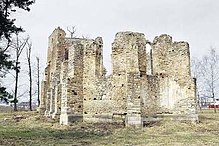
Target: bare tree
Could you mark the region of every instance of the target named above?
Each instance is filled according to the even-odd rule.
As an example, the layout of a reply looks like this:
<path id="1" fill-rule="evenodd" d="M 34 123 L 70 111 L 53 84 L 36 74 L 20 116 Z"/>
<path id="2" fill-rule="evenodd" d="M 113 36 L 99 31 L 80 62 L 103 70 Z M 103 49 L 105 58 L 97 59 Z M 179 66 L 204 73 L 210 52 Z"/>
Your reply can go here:
<path id="1" fill-rule="evenodd" d="M 216 107 L 215 105 L 216 101 L 216 97 L 218 97 L 219 85 L 219 56 L 216 52 L 215 48 L 211 48 L 208 55 L 204 56 L 201 62 L 200 69 L 201 79 L 204 87 L 202 92 L 202 96 L 204 96 L 208 98 L 212 98 L 214 103 L 214 111 L 216 114 Z"/>
<path id="2" fill-rule="evenodd" d="M 37 63 L 37 94 L 38 106 L 39 108 L 40 102 L 40 74 L 39 61 L 39 57 L 36 57 Z"/>
<path id="3" fill-rule="evenodd" d="M 23 41 L 21 40 L 19 40 L 18 36 L 18 32 L 16 35 L 16 43 L 13 45 L 12 46 L 15 50 L 16 59 L 15 60 L 15 82 L 14 97 L 14 111 L 17 111 L 17 101 L 18 103 L 17 98 L 18 83 L 20 68 L 19 63 L 20 65 L 19 59 L 23 50 L 25 47 L 29 39 L 29 38 L 24 39 Z"/>
<path id="4" fill-rule="evenodd" d="M 31 112 L 32 110 L 32 76 L 31 61 L 31 57 L 32 43 L 31 42 L 27 42 L 26 57 L 27 57 L 28 67 L 29 82 L 29 108 Z"/>
<path id="5" fill-rule="evenodd" d="M 196 98 L 198 106 L 201 111 L 202 105 L 202 97 L 200 95 L 202 89 L 201 87 L 202 83 L 201 85 L 201 80 L 200 80 L 201 78 L 200 73 L 201 63 L 199 59 L 197 58 L 193 58 L 191 62 L 192 76 L 195 78 L 196 82 L 196 90 L 197 100 Z"/>
<path id="6" fill-rule="evenodd" d="M 70 34 L 71 39 L 72 38 L 76 36 L 74 36 L 76 32 L 76 30 L 75 26 L 72 26 L 70 30 L 68 26 L 67 29 L 67 30 Z"/>

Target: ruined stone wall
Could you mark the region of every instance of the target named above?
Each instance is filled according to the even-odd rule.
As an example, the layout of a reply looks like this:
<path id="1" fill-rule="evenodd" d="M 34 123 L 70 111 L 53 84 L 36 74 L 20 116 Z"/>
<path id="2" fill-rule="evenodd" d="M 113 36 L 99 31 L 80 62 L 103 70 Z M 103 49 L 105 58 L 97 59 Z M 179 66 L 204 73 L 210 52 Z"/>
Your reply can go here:
<path id="1" fill-rule="evenodd" d="M 41 89 L 41 109 L 45 110 L 46 115 L 52 115 L 55 117 L 60 114 L 60 124 L 68 124 L 74 121 L 83 120 L 93 122 L 124 122 L 128 125 L 142 125 L 143 117 L 151 116 L 162 113 L 170 113 L 174 115 L 180 115 L 185 117 L 190 120 L 197 120 L 195 98 L 195 86 L 194 81 L 191 77 L 190 68 L 190 56 L 188 43 L 184 42 L 173 42 L 171 36 L 167 35 L 162 35 L 155 38 L 152 44 L 146 40 L 144 34 L 133 32 L 120 32 L 116 34 L 115 39 L 112 45 L 112 75 L 106 76 L 106 71 L 103 65 L 103 41 L 100 36 L 95 39 L 73 38 L 66 38 L 63 29 L 57 28 L 53 32 L 49 38 L 49 44 L 47 62 L 47 66 L 45 70 L 45 74 Z M 146 43 L 149 43 L 152 49 L 146 52 Z"/>
<path id="2" fill-rule="evenodd" d="M 49 49 L 48 56 L 49 56 L 47 62 L 50 62 L 50 74 L 58 74 L 60 71 L 61 65 L 63 54 L 63 50 L 62 46 L 64 42 L 65 37 L 65 33 L 61 28 L 57 28 L 57 30 L 56 28 L 50 36 L 49 39 L 49 47 L 48 51 Z M 54 77 L 56 77 L 55 75 Z"/>
<path id="3" fill-rule="evenodd" d="M 74 120 L 74 116 L 78 116 L 78 118 L 84 116 L 84 119 L 86 119 L 86 115 L 91 115 L 92 117 L 95 113 L 91 108 L 98 112 L 99 106 L 94 106 L 92 103 L 93 100 L 100 100 L 100 96 L 99 96 L 97 83 L 101 82 L 103 75 L 102 42 L 101 38 L 94 39 L 96 40 L 77 38 L 66 38 L 66 45 L 68 52 L 68 59 L 67 72 L 66 76 L 67 78 L 67 82 L 65 87 L 67 99 L 64 100 L 67 102 L 67 116 L 65 113 L 65 116 L 61 115 L 61 121 L 66 121 L 63 124 L 70 119 Z"/>
<path id="4" fill-rule="evenodd" d="M 65 54 L 65 61 L 62 66 L 63 73 L 62 71 L 61 74 L 61 81 L 63 82 L 62 87 L 62 92 L 63 92 L 62 96 L 61 109 L 65 109 L 61 111 L 60 122 L 60 123 L 66 125 L 72 122 L 77 120 L 82 119 L 83 109 L 83 71 L 84 65 L 83 61 L 84 51 L 84 46 L 85 48 L 83 41 L 85 40 L 74 38 L 66 38 L 65 43 L 65 51 L 64 56 Z M 73 117 L 78 117 L 76 118 Z"/>
<path id="5" fill-rule="evenodd" d="M 50 90 L 49 84 L 51 80 L 50 77 L 50 63 L 48 63 L 47 67 L 45 69 L 44 79 L 45 83 L 44 88 L 40 90 L 43 90 L 44 94 L 41 95 L 41 96 L 42 100 L 43 100 L 44 97 L 45 99 L 45 105 L 41 105 L 44 106 L 45 106 L 45 114 L 47 115 L 49 114 L 50 106 L 50 93 L 49 88 Z M 43 97 L 42 95 L 46 95 L 44 96 Z"/>
<path id="6" fill-rule="evenodd" d="M 141 107 L 142 109 L 141 99 L 144 97 L 141 97 L 141 81 L 146 75 L 146 41 L 144 35 L 140 33 L 126 32 L 121 32 L 116 34 L 116 37 L 113 44 L 112 51 L 113 74 L 112 79 L 112 99 L 118 103 L 117 112 L 127 114 L 126 119 L 126 125 L 141 125 L 142 122 L 141 117 Z"/>
<path id="7" fill-rule="evenodd" d="M 154 74 L 160 74 L 160 75 L 164 74 L 169 76 L 170 77 L 174 77 L 182 86 L 186 84 L 187 80 L 191 79 L 190 62 L 189 44 L 186 42 L 174 42 L 172 41 L 172 37 L 168 35 L 162 35 L 160 36 L 155 38 L 153 42 L 153 66 Z"/>
<path id="8" fill-rule="evenodd" d="M 97 89 L 97 85 L 96 85 L 98 81 L 103 79 L 103 72 L 102 47 L 103 45 L 102 38 L 98 38 L 95 40 L 93 40 L 87 43 L 84 52 L 84 71 L 83 78 L 84 90 L 83 88 L 84 95 L 84 99 L 85 101 L 92 100 L 99 100 Z"/>
<path id="9" fill-rule="evenodd" d="M 51 71 L 53 75 L 51 79 L 52 81 L 51 87 L 53 92 L 51 98 L 52 102 L 50 101 L 52 104 L 53 105 L 50 111 L 50 112 L 54 118 L 56 115 L 60 115 L 61 102 L 60 98 L 62 97 L 58 96 L 61 94 L 60 78 L 61 68 L 61 64 L 63 60 L 64 52 L 64 48 L 63 43 L 64 45 L 65 32 L 59 28 L 54 32 L 54 34 L 50 36 L 53 41 L 53 54 L 52 59 L 54 59 L 54 64 L 51 65 Z"/>
<path id="10" fill-rule="evenodd" d="M 71 45 L 68 50 L 69 55 L 68 62 L 68 82 L 69 101 L 69 105 L 72 111 L 72 113 L 77 114 L 82 114 L 83 112 L 83 67 L 84 69 L 83 59 L 84 47 L 80 40 L 76 40 L 72 39 L 68 41 L 70 41 Z"/>
<path id="11" fill-rule="evenodd" d="M 119 106 L 115 108 L 115 112 L 122 113 L 126 113 L 127 96 L 127 92 L 126 71 L 126 52 L 125 48 L 124 50 L 125 44 L 121 38 L 119 40 L 119 34 L 117 34 L 115 39 L 112 45 L 112 64 L 113 68 L 112 79 L 112 95 L 111 99 L 115 101 L 117 101 Z"/>
<path id="12" fill-rule="evenodd" d="M 64 124 L 65 125 L 69 124 L 69 120 L 68 115 L 69 114 L 71 110 L 68 109 L 70 109 L 69 105 L 68 90 L 67 86 L 68 84 L 68 61 L 66 60 L 62 62 L 61 67 L 61 72 L 60 77 L 61 83 L 60 81 L 61 87 L 61 109 L 60 120 L 60 124 Z"/>
<path id="13" fill-rule="evenodd" d="M 61 87 L 59 86 L 60 80 L 61 64 L 63 56 L 63 45 L 65 36 L 65 32 L 60 28 L 58 28 L 53 31 L 53 32 L 49 37 L 48 53 L 47 62 L 47 66 L 45 72 L 44 96 L 46 92 L 46 96 L 42 97 L 46 99 L 45 102 L 45 114 L 49 115 L 50 117 L 52 114 L 56 114 L 60 112 L 60 93 Z"/>
<path id="14" fill-rule="evenodd" d="M 43 114 L 47 113 L 47 112 L 49 108 L 47 104 L 48 102 L 47 94 L 48 90 L 49 74 L 50 76 L 49 69 L 49 64 L 48 64 L 44 71 L 44 76 L 42 82 L 41 80 L 41 85 L 40 100 L 40 104 L 39 109 L 38 109 L 41 114 Z"/>
<path id="15" fill-rule="evenodd" d="M 185 114 L 185 112 L 179 112 L 182 111 L 187 111 L 192 110 L 186 114 L 195 114 L 196 109 L 195 104 L 195 87 L 193 79 L 191 78 L 190 63 L 190 59 L 189 46 L 187 42 L 173 42 L 171 37 L 167 35 L 162 35 L 155 38 L 153 42 L 153 65 L 154 75 L 158 75 L 159 79 L 160 97 L 160 105 L 163 112 L 179 114 L 180 113 Z M 185 101 L 189 101 L 190 104 L 184 105 Z"/>
<path id="16" fill-rule="evenodd" d="M 38 109 L 36 110 L 38 110 L 40 114 L 44 114 L 46 109 L 46 81 L 42 80 L 41 82 L 41 86 L 40 99 L 40 105 Z"/>
<path id="17" fill-rule="evenodd" d="M 157 114 L 160 110 L 159 104 L 160 105 L 160 98 L 159 82 L 159 78 L 156 76 L 151 75 L 147 75 L 146 78 L 145 77 L 143 81 L 142 79 L 142 87 L 143 89 L 141 90 L 142 94 L 142 116 L 153 116 Z"/>
<path id="18" fill-rule="evenodd" d="M 84 66 L 83 83 L 83 87 L 84 103 L 83 101 L 84 109 L 84 113 L 83 117 L 84 121 L 96 121 L 98 120 L 94 117 L 105 113 L 109 110 L 107 107 L 100 106 L 102 102 L 103 104 L 102 98 L 103 94 L 102 93 L 99 89 L 105 77 L 103 73 L 103 52 L 102 50 L 103 46 L 103 42 L 102 38 L 98 37 L 94 40 L 93 40 L 87 44 L 84 53 Z"/>

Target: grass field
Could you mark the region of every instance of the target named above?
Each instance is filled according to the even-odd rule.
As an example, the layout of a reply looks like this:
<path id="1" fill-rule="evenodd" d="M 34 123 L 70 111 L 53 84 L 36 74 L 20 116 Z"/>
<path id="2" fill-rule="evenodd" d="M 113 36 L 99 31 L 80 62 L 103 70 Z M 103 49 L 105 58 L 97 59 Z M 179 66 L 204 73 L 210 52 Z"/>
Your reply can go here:
<path id="1" fill-rule="evenodd" d="M 178 146 L 189 145 L 187 146 L 196 145 L 219 146 L 219 113 L 213 113 L 213 110 L 205 110 L 200 113 L 200 123 L 196 124 L 175 122 L 166 120 L 164 121 L 158 122 L 141 129 L 129 128 L 124 128 L 123 125 L 109 124 L 96 124 L 80 123 L 76 123 L 70 126 L 60 126 L 57 121 L 51 120 L 37 114 L 38 113 L 32 112 L 0 113 L 0 145 L 8 146 L 13 145 L 26 145 L 30 146 L 35 145 L 43 145 L 47 146 L 52 145 L 62 146 L 91 145 L 109 145 L 109 146 L 113 145 L 118 146 L 122 145 L 128 146 L 137 145 L 141 146 L 146 145 L 171 145 Z"/>

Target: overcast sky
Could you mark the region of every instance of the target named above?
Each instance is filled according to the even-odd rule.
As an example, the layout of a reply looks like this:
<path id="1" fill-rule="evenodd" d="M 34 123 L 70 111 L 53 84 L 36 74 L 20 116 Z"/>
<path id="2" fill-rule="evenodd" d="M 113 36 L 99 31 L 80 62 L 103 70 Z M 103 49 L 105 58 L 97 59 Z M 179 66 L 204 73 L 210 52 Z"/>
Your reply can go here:
<path id="1" fill-rule="evenodd" d="M 60 26 L 62 28 L 66 30 L 67 26 L 76 26 L 77 32 L 77 36 L 81 36 L 83 35 L 92 38 L 99 36 L 103 37 L 104 43 L 104 63 L 109 71 L 111 67 L 110 64 L 111 44 L 113 41 L 116 33 L 120 31 L 135 31 L 144 33 L 148 40 L 153 41 L 154 37 L 161 34 L 168 34 L 172 36 L 175 41 L 189 41 L 192 56 L 200 56 L 207 52 L 211 45 L 219 50 L 219 0 L 36 0 L 36 3 L 31 8 L 31 12 L 18 11 L 15 16 L 17 20 L 16 23 L 24 28 L 31 38 L 34 46 L 34 55 L 39 55 L 44 66 L 45 65 L 47 53 L 48 37 L 56 27 Z"/>

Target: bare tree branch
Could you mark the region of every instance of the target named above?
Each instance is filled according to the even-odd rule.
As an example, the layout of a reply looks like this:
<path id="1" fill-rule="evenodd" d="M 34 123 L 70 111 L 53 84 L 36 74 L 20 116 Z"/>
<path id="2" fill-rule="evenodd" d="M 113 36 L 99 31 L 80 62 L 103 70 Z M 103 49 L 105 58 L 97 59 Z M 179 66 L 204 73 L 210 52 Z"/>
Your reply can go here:
<path id="1" fill-rule="evenodd" d="M 211 47 L 208 54 L 203 57 L 200 64 L 200 70 L 199 68 L 201 84 L 203 84 L 202 95 L 203 96 L 204 96 L 207 98 L 212 98 L 214 101 L 215 104 L 216 99 L 214 98 L 218 97 L 218 92 L 217 92 L 219 89 L 219 57 L 216 52 L 215 48 Z M 214 108 L 215 113 L 216 112 L 216 108 Z"/>
<path id="2" fill-rule="evenodd" d="M 28 37 L 22 41 L 20 39 L 19 41 L 18 32 L 16 35 L 16 44 L 14 49 L 15 49 L 16 56 L 15 65 L 15 85 L 14 89 L 15 87 L 14 92 L 14 111 L 17 111 L 17 104 L 18 94 L 17 96 L 18 88 L 18 83 L 20 68 L 19 63 L 20 65 L 19 58 L 20 60 L 20 56 L 27 43 L 29 39 L 29 37 Z"/>
<path id="3" fill-rule="evenodd" d="M 76 30 L 75 26 L 72 26 L 70 30 L 68 26 L 67 29 L 67 30 L 70 34 L 70 37 L 73 38 L 74 38 L 75 32 L 76 34 Z"/>
<path id="4" fill-rule="evenodd" d="M 28 68 L 29 82 L 29 108 L 31 112 L 32 110 L 32 74 L 31 61 L 31 57 L 32 43 L 28 41 L 27 42 L 26 55 L 28 64 Z"/>

